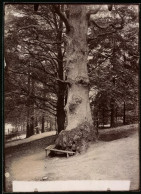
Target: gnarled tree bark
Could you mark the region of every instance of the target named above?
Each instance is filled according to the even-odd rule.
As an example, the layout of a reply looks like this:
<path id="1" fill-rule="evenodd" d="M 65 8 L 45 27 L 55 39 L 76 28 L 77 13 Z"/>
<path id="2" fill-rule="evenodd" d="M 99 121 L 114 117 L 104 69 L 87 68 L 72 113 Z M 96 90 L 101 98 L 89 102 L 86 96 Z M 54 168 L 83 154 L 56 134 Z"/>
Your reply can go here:
<path id="1" fill-rule="evenodd" d="M 67 125 L 66 129 L 62 131 L 59 135 L 58 139 L 56 141 L 56 147 L 63 149 L 71 150 L 80 152 L 86 149 L 88 142 L 95 139 L 95 131 L 94 131 L 92 118 L 89 101 L 89 81 L 87 69 L 87 59 L 88 55 L 87 38 L 87 34 L 88 24 L 86 14 L 86 6 L 82 5 L 77 6 L 75 5 L 69 5 L 69 17 L 68 21 L 70 27 L 67 33 L 67 45 L 66 50 L 67 56 L 66 65 L 66 69 L 68 88 L 67 104 L 66 104 L 65 108 L 67 120 Z"/>

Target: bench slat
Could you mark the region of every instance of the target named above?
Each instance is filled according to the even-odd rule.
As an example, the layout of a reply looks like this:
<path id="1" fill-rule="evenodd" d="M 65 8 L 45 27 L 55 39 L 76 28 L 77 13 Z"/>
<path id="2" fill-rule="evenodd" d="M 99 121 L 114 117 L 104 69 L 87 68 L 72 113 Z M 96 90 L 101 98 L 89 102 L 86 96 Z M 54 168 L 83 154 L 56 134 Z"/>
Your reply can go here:
<path id="1" fill-rule="evenodd" d="M 45 148 L 46 154 L 47 157 L 51 150 L 52 151 L 59 152 L 66 153 L 68 158 L 69 156 L 69 154 L 75 154 L 75 152 L 71 151 L 63 150 L 55 149 L 55 144 L 53 145 L 51 145 Z"/>
<path id="2" fill-rule="evenodd" d="M 56 151 L 66 153 L 74 153 L 76 152 L 64 150 L 52 149 L 48 149 L 51 151 Z"/>
<path id="3" fill-rule="evenodd" d="M 46 146 L 45 150 L 49 150 L 54 148 L 55 146 L 56 145 L 51 145 L 47 147 Z"/>

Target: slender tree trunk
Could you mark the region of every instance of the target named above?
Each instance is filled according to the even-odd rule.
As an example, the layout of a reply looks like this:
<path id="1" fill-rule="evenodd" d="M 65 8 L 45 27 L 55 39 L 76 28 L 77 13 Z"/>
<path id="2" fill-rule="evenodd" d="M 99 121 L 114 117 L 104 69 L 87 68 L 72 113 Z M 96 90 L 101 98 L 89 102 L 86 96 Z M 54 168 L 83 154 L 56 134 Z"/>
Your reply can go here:
<path id="1" fill-rule="evenodd" d="M 51 124 L 49 119 L 48 124 L 48 128 L 50 132 L 51 129 Z"/>
<path id="2" fill-rule="evenodd" d="M 49 121 L 47 119 L 46 123 L 47 121 L 47 131 L 49 131 Z"/>
<path id="3" fill-rule="evenodd" d="M 33 115 L 30 119 L 30 136 L 34 135 L 34 118 Z"/>
<path id="4" fill-rule="evenodd" d="M 27 121 L 26 132 L 26 138 L 30 137 L 29 130 L 29 121 Z"/>
<path id="5" fill-rule="evenodd" d="M 64 105 L 65 101 L 65 92 L 66 88 L 64 84 L 60 82 L 58 84 L 58 90 L 57 97 L 58 95 L 57 104 L 57 119 L 58 133 L 60 133 L 63 129 L 64 131 L 65 115 Z M 61 57 L 61 51 L 59 55 L 60 56 L 58 56 L 60 60 L 58 70 L 59 79 L 62 80 L 63 80 L 63 57 Z"/>
<path id="6" fill-rule="evenodd" d="M 97 110 L 96 115 L 96 128 L 100 127 L 99 126 L 99 112 Z"/>
<path id="7" fill-rule="evenodd" d="M 50 125 L 49 129 L 51 132 L 51 121 L 49 121 L 49 127 Z"/>
<path id="8" fill-rule="evenodd" d="M 36 116 L 35 123 L 36 134 L 40 134 L 39 133 L 38 120 Z"/>
<path id="9" fill-rule="evenodd" d="M 126 107 L 125 102 L 124 100 L 123 109 L 123 125 L 127 124 L 126 123 Z"/>
<path id="10" fill-rule="evenodd" d="M 67 34 L 67 46 L 66 51 L 67 55 L 66 68 L 68 87 L 68 92 L 67 103 L 65 107 L 67 118 L 67 126 L 65 130 L 60 133 L 58 138 L 56 141 L 56 147 L 63 149 L 67 149 L 72 150 L 79 152 L 86 150 L 87 146 L 87 142 L 95 139 L 95 132 L 93 128 L 93 123 L 92 118 L 89 101 L 89 81 L 87 69 L 87 60 L 88 56 L 87 41 L 86 39 L 88 26 L 86 16 L 86 7 L 83 5 L 75 6 L 77 5 L 69 5 L 69 18 L 70 30 Z"/>
<path id="11" fill-rule="evenodd" d="M 115 103 L 113 99 L 111 101 L 111 126 L 109 127 L 115 127 Z"/>
<path id="12" fill-rule="evenodd" d="M 105 115 L 104 114 L 104 109 L 103 107 L 102 113 L 102 117 L 103 129 L 104 127 L 104 119 Z"/>
<path id="13" fill-rule="evenodd" d="M 116 124 L 117 126 L 118 118 L 118 108 L 116 108 Z"/>
<path id="14" fill-rule="evenodd" d="M 99 124 L 98 119 L 99 121 L 99 116 L 97 115 L 99 115 L 97 110 L 96 115 L 96 135 L 98 136 L 99 135 L 99 131 L 98 130 Z"/>
<path id="15" fill-rule="evenodd" d="M 34 135 L 34 117 L 30 117 L 30 115 L 27 120 L 29 121 L 27 121 L 27 125 L 26 138 L 27 138 L 33 135 Z"/>
<path id="16" fill-rule="evenodd" d="M 29 111 L 29 107 L 27 107 L 27 120 L 26 133 L 26 138 L 30 137 L 30 120 Z"/>
<path id="17" fill-rule="evenodd" d="M 64 91 L 65 93 L 64 88 L 64 86 L 61 87 L 61 83 L 59 83 L 58 99 L 57 102 L 57 119 L 58 133 L 59 133 L 63 130 L 64 130 L 65 117 L 64 104 Z"/>
<path id="18" fill-rule="evenodd" d="M 117 69 L 117 65 L 115 64 L 117 64 L 115 60 L 116 58 L 116 48 L 117 50 L 115 42 L 116 41 L 115 36 L 114 34 L 113 36 L 113 51 L 111 61 L 111 65 L 113 65 L 113 69 L 112 67 L 113 71 L 112 82 L 113 88 L 115 88 L 116 82 L 116 78 L 115 77 Z M 111 100 L 111 127 L 115 127 L 115 97 L 112 97 Z"/>
<path id="19" fill-rule="evenodd" d="M 45 111 L 43 111 L 42 116 L 42 126 L 41 131 L 42 133 L 45 132 L 45 128 L 44 130 L 45 126 Z M 43 99 L 46 99 L 46 87 L 47 86 L 43 85 Z M 44 100 L 43 105 L 45 108 L 45 102 Z"/>
<path id="20" fill-rule="evenodd" d="M 61 103 L 60 103 L 59 105 L 59 101 L 58 99 L 59 108 L 57 108 L 57 119 L 58 133 L 59 133 L 63 130 L 64 130 L 65 117 L 65 113 L 63 107 L 62 109 Z M 61 100 L 60 100 L 60 102 L 63 102 Z"/>
<path id="21" fill-rule="evenodd" d="M 30 64 L 28 67 L 28 91 L 27 104 L 27 121 L 26 134 L 26 138 L 30 137 Z"/>
<path id="22" fill-rule="evenodd" d="M 31 79 L 31 89 L 30 104 L 30 112 L 31 110 L 30 115 L 30 122 L 31 120 L 30 126 L 31 130 L 30 128 L 31 132 L 30 136 L 31 134 L 31 136 L 34 135 L 35 118 L 33 117 L 35 117 L 34 114 L 35 110 L 34 112 L 34 98 L 31 96 L 34 96 L 35 92 L 35 80 L 33 79 Z M 33 73 L 32 71 L 31 73 Z"/>
<path id="23" fill-rule="evenodd" d="M 36 116 L 35 122 L 35 126 L 39 125 L 38 124 L 38 120 Z"/>
<path id="24" fill-rule="evenodd" d="M 57 123 L 57 118 L 55 116 L 55 126 L 56 134 L 58 134 Z"/>
<path id="25" fill-rule="evenodd" d="M 41 132 L 44 133 L 45 131 L 44 126 L 45 122 L 44 113 L 42 115 L 42 125 Z"/>
<path id="26" fill-rule="evenodd" d="M 29 63 L 28 72 L 28 90 L 27 105 L 27 131 L 26 136 L 27 138 L 33 135 L 34 135 L 34 102 L 32 96 L 33 94 L 34 96 L 34 80 L 30 78 L 32 77 L 30 76 L 32 72 L 31 73 L 30 65 Z"/>

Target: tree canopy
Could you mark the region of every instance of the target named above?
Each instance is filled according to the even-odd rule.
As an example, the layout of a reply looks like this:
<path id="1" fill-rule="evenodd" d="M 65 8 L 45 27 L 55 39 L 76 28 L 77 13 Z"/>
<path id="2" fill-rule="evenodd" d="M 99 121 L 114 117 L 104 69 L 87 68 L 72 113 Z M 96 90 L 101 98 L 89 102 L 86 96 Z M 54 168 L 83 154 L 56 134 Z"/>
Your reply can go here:
<path id="1" fill-rule="evenodd" d="M 72 51 L 70 50 L 68 36 L 71 31 L 73 13 L 71 14 L 69 5 L 63 4 L 5 4 L 5 41 L 4 45 L 5 49 L 5 121 L 15 123 L 15 118 L 19 118 L 19 123 L 23 120 L 29 124 L 32 117 L 35 123 L 37 117 L 41 117 L 43 122 L 45 116 L 53 119 L 57 117 L 58 131 L 64 130 L 64 126 L 67 121 L 65 117 L 65 106 L 67 102 L 69 84 L 73 74 L 68 75 L 68 63 L 74 63 Z M 138 42 L 139 25 L 138 6 L 134 5 L 110 5 L 107 10 L 106 5 L 101 6 L 89 5 L 86 6 L 87 12 L 86 16 L 88 22 L 87 37 L 86 39 L 88 47 L 88 58 L 86 61 L 88 68 L 88 74 L 90 82 L 90 99 L 92 112 L 94 112 L 94 121 L 98 114 L 102 116 L 104 111 L 109 111 L 112 113 L 105 113 L 114 119 L 117 108 L 120 115 L 122 115 L 124 103 L 126 102 L 126 108 L 132 109 L 136 109 L 137 105 L 138 97 L 139 47 Z M 78 41 L 80 44 L 80 39 L 74 38 L 73 46 Z M 79 69 L 79 74 L 81 74 L 82 65 Z M 70 51 L 70 60 L 67 56 Z"/>

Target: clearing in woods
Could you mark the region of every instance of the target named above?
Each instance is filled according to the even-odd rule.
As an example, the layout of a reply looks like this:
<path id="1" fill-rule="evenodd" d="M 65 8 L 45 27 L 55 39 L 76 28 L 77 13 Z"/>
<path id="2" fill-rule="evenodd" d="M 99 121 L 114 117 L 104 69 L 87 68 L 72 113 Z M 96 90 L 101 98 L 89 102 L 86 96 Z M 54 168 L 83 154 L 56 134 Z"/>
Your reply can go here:
<path id="1" fill-rule="evenodd" d="M 32 147 L 29 148 L 34 152 L 30 153 L 26 153 L 21 150 L 20 155 L 18 151 L 12 154 L 6 155 L 6 172 L 9 172 L 10 176 L 6 180 L 7 191 L 12 191 L 12 186 L 11 182 L 14 180 L 21 180 L 19 181 L 28 180 L 26 181 L 32 180 L 36 181 L 41 180 L 45 176 L 47 177 L 47 181 L 60 180 L 131 180 L 131 185 L 130 189 L 135 190 L 139 189 L 139 137 L 138 130 L 134 130 L 134 133 L 130 134 L 128 137 L 119 139 L 112 141 L 100 141 L 96 143 L 90 145 L 87 152 L 81 155 L 78 155 L 67 158 L 65 157 L 59 157 L 45 158 L 45 150 L 42 149 L 37 151 Z M 134 125 L 134 128 L 138 129 L 138 127 Z"/>

